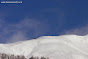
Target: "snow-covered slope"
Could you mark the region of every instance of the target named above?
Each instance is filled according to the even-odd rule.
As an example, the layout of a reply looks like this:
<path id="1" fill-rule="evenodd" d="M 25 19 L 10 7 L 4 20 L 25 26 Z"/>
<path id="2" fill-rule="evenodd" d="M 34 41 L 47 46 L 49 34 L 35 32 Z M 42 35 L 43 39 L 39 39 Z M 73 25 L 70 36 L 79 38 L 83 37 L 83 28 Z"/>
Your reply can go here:
<path id="1" fill-rule="evenodd" d="M 0 52 L 3 53 L 9 54 L 22 55 L 26 56 L 26 58 L 28 58 L 32 56 L 37 56 L 42 57 L 40 56 L 49 57 L 51 59 L 88 59 L 88 35 L 84 36 L 70 35 L 63 35 L 61 36 L 43 36 L 39 38 L 30 40 L 17 42 L 13 43 L 5 44 L 0 44 Z"/>

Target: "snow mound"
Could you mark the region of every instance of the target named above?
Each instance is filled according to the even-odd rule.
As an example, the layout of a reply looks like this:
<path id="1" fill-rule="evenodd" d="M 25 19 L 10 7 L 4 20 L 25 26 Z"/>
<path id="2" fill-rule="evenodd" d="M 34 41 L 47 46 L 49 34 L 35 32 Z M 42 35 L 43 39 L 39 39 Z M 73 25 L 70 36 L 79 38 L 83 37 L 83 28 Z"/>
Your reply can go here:
<path id="1" fill-rule="evenodd" d="M 5 44 L 0 44 L 0 53 L 12 54 L 17 55 L 23 55 L 27 58 L 31 57 L 32 56 L 37 56 L 42 57 L 40 56 L 49 57 L 49 59 L 59 59 L 57 58 L 62 59 L 88 59 L 88 35 L 83 36 L 73 35 L 62 35 L 60 36 L 43 36 L 39 38 L 30 40 L 17 42 L 13 43 Z"/>

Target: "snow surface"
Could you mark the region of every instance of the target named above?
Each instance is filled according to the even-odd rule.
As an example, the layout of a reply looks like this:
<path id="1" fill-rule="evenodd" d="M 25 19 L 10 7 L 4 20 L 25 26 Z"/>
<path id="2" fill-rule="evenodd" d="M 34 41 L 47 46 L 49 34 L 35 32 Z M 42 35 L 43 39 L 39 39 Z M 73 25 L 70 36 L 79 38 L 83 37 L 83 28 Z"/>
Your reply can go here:
<path id="1" fill-rule="evenodd" d="M 39 38 L 25 41 L 21 41 L 13 43 L 5 44 L 0 44 L 0 51 L 1 53 L 12 54 L 19 55 L 23 55 L 27 58 L 31 57 L 32 56 L 37 56 L 42 57 L 40 56 L 49 57 L 49 59 L 88 59 L 88 35 L 83 36 L 73 35 L 62 35 L 60 36 L 43 36 Z"/>

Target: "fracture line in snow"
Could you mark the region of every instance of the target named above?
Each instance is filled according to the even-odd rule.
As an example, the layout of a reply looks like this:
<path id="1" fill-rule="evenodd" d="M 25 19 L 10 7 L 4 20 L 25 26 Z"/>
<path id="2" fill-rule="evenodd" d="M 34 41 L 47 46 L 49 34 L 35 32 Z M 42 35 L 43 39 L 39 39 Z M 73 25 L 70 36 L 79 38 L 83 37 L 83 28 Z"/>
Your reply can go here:
<path id="1" fill-rule="evenodd" d="M 40 42 L 39 40 L 36 45 L 31 52 L 27 57 L 27 59 L 28 59 L 30 55 L 30 58 L 33 52 L 36 52 L 34 51 L 36 47 L 39 47 L 37 46 L 41 43 Z"/>
<path id="2" fill-rule="evenodd" d="M 85 52 L 76 47 L 71 43 L 65 43 L 72 48 L 73 48 L 87 55 L 88 55 L 88 53 Z"/>

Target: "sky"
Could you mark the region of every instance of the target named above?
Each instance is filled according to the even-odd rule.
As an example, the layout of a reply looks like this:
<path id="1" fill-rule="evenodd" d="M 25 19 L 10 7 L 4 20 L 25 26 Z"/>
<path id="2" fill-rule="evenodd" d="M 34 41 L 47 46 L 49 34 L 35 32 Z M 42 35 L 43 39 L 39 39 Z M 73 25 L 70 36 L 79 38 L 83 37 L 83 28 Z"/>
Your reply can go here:
<path id="1" fill-rule="evenodd" d="M 2 4 L 0 3 L 0 43 L 8 43 L 20 41 L 34 39 L 32 38 L 37 38 L 43 36 L 57 36 L 69 34 L 83 35 L 87 35 L 88 33 L 88 0 L 0 0 L 0 2 L 2 1 L 21 1 L 24 3 L 20 4 Z"/>

